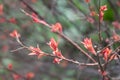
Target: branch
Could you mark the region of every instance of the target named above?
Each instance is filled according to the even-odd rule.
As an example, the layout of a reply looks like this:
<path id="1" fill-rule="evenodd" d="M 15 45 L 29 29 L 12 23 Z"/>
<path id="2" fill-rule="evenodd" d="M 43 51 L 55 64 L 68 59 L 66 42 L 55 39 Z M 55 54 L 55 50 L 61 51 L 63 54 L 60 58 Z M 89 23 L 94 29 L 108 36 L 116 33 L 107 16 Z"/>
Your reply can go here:
<path id="1" fill-rule="evenodd" d="M 89 55 L 88 54 L 88 53 L 83 50 L 80 46 L 70 39 L 62 33 L 60 32 L 53 32 L 56 33 L 58 35 L 59 35 L 71 44 L 84 54 L 90 59 L 94 62 L 96 63 L 95 59 L 94 59 Z M 44 21 L 41 20 L 33 16 L 22 9 L 21 10 L 24 14 L 25 12 L 25 14 L 33 19 L 39 20 L 38 21 L 38 23 L 42 24 L 46 26 L 50 29 L 52 28 L 52 26 Z"/>
<path id="2" fill-rule="evenodd" d="M 81 66 L 98 66 L 98 65 L 97 61 L 96 63 L 81 63 L 78 61 L 77 61 L 63 57 L 59 57 L 53 54 L 48 53 L 44 52 L 40 53 L 41 52 L 37 52 L 40 54 L 44 54 L 45 56 L 56 57 L 61 59 L 75 64 Z M 31 50 L 31 49 L 23 44 L 17 36 L 16 38 L 17 42 L 23 47 L 20 48 L 25 49 L 23 48 L 30 50 Z M 19 48 L 15 50 L 14 51 L 20 50 Z M 13 52 L 13 51 L 12 51 L 12 52 Z"/>
<path id="3" fill-rule="evenodd" d="M 100 13 L 101 15 L 100 10 L 100 0 L 99 1 L 99 10 L 98 8 L 99 12 L 99 16 L 98 29 L 98 34 L 100 42 L 102 41 L 101 33 L 101 29 L 100 20 Z"/>
<path id="4" fill-rule="evenodd" d="M 44 19 L 43 17 L 39 15 L 39 13 L 32 8 L 28 3 L 23 0 L 18 0 L 20 1 L 24 4 L 25 4 L 28 9 L 29 9 L 37 15 L 38 15 L 38 16 L 41 20 L 45 20 Z"/>

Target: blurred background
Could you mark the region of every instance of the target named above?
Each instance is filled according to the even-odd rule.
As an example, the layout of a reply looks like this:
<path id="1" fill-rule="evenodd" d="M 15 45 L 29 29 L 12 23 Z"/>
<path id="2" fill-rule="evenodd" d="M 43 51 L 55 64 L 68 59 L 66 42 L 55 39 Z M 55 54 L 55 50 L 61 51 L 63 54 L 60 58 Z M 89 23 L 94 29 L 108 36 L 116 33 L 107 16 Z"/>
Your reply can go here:
<path id="1" fill-rule="evenodd" d="M 6 66 L 7 68 L 9 64 L 12 64 L 13 68 L 13 70 L 20 74 L 24 76 L 28 73 L 30 73 L 34 76 L 29 80 L 101 80 L 101 76 L 98 72 L 97 67 L 89 66 L 91 67 L 83 66 L 79 66 L 69 62 L 63 61 L 58 65 L 53 63 L 53 58 L 49 57 L 44 57 L 38 60 L 36 56 L 28 56 L 29 51 L 25 49 L 20 50 L 13 52 L 9 51 L 14 50 L 20 47 L 21 47 L 17 42 L 17 41 L 9 36 L 10 32 L 14 31 L 12 30 L 17 30 L 21 35 L 21 41 L 27 46 L 32 46 L 36 47 L 37 43 L 40 47 L 40 49 L 46 52 L 51 53 L 52 51 L 46 43 L 49 42 L 50 38 L 53 37 L 57 40 L 59 41 L 59 48 L 64 56 L 70 59 L 78 60 L 80 62 L 90 62 L 90 60 L 83 54 L 73 46 L 66 41 L 50 31 L 47 27 L 41 24 L 36 23 L 29 17 L 24 14 L 21 10 L 22 9 L 32 14 L 35 10 L 39 16 L 40 19 L 44 20 L 50 24 L 56 24 L 54 23 L 59 22 L 62 24 L 63 28 L 63 33 L 71 39 L 77 43 L 85 50 L 81 42 L 84 38 L 89 37 L 92 39 L 94 45 L 100 49 L 104 47 L 108 44 L 106 40 L 110 39 L 113 34 L 113 32 L 117 33 L 119 36 L 120 32 L 120 22 L 118 27 L 112 25 L 113 21 L 120 21 L 120 0 L 101 0 L 101 5 L 107 5 L 108 9 L 105 13 L 104 17 L 104 21 L 101 25 L 101 35 L 103 40 L 102 44 L 98 44 L 100 43 L 98 36 L 98 17 L 96 16 L 94 17 L 90 16 L 91 9 L 92 10 L 98 13 L 99 8 L 98 4 L 98 0 L 90 0 L 90 3 L 84 2 L 87 0 L 0 0 L 0 80 L 25 80 L 23 79 L 14 79 L 14 77 L 13 73 L 5 68 Z M 108 72 L 113 79 L 114 77 L 114 80 L 120 80 L 120 65 L 117 61 L 113 61 L 108 68 Z M 120 45 L 120 43 L 117 43 L 112 46 L 112 49 L 114 49 Z"/>

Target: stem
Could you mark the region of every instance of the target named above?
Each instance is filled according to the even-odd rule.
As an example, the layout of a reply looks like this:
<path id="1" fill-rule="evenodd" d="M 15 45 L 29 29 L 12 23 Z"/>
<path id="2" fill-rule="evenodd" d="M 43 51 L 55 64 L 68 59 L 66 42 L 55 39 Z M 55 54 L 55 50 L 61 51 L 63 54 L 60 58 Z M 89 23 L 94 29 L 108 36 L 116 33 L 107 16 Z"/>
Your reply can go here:
<path id="1" fill-rule="evenodd" d="M 98 65 L 100 69 L 101 72 L 105 71 L 104 70 L 100 61 L 99 54 L 97 54 Z"/>
<path id="2" fill-rule="evenodd" d="M 96 63 L 95 59 L 94 59 L 89 55 L 88 54 L 88 53 L 84 51 L 81 47 L 69 38 L 62 33 L 60 32 L 53 32 L 56 33 L 58 35 L 59 35 L 71 44 L 84 54 L 90 59 L 94 62 Z M 28 13 L 22 9 L 20 10 L 28 16 L 34 19 L 37 19 L 39 21 L 37 22 L 46 26 L 50 29 L 52 28 L 52 26 L 44 21 L 41 20 L 36 17 L 33 16 Z"/>
<path id="3" fill-rule="evenodd" d="M 87 52 L 85 52 L 81 47 L 79 47 L 80 46 L 64 35 L 65 35 L 58 32 L 57 34 L 64 38 L 65 40 L 67 40 L 69 43 L 72 44 L 73 46 L 76 47 L 79 51 L 81 51 L 82 53 L 85 54 L 88 58 L 91 59 L 92 61 L 96 63 L 95 59 L 94 59 L 91 56 L 87 54 Z M 24 0 L 19 0 L 22 1 L 31 11 L 34 12 L 35 14 L 38 15 L 38 16 L 40 19 L 43 20 L 43 18 L 41 18 L 41 16 L 30 6 Z M 23 9 L 22 12 L 23 12 L 32 18 L 35 16 L 32 16 L 26 12 Z M 51 26 L 49 24 L 46 23 L 46 24 L 43 24 L 46 25 L 48 28 L 51 28 Z M 46 24 L 47 24 L 47 25 Z"/>
<path id="4" fill-rule="evenodd" d="M 47 55 L 47 56 L 56 57 L 57 57 L 63 60 L 76 64 L 82 66 L 97 66 L 99 64 L 97 63 L 81 63 L 78 61 L 77 61 L 63 57 L 63 58 L 56 56 L 52 54 L 47 53 L 43 53 Z"/>
<path id="5" fill-rule="evenodd" d="M 63 34 L 59 32 L 56 33 L 59 35 L 70 43 L 80 51 L 84 54 L 90 59 L 94 62 L 96 63 L 96 61 L 89 55 L 88 54 L 88 53 L 83 50 L 80 46 L 73 41 Z"/>
<path id="6" fill-rule="evenodd" d="M 59 57 L 53 54 L 43 52 L 38 54 L 44 54 L 46 56 L 57 57 L 63 60 L 76 64 L 82 66 L 97 66 L 99 64 L 97 63 L 81 63 L 77 61 L 63 57 Z M 25 46 L 19 39 L 20 38 L 16 38 L 18 42 L 22 47 L 20 49 L 26 48 L 26 49 L 30 50 L 29 47 Z M 20 50 L 19 49 L 19 48 L 15 50 L 14 51 Z M 36 47 L 39 48 L 39 46 Z"/>
<path id="7" fill-rule="evenodd" d="M 99 16 L 98 29 L 98 34 L 100 42 L 102 41 L 101 32 L 100 19 L 100 0 L 99 1 L 99 10 L 98 8 L 99 12 Z"/>
<path id="8" fill-rule="evenodd" d="M 28 9 L 29 9 L 37 15 L 38 15 L 38 17 L 42 20 L 44 20 L 44 18 L 38 14 L 38 12 L 33 9 L 28 3 L 23 0 L 18 0 L 20 1 L 24 4 L 25 4 Z"/>

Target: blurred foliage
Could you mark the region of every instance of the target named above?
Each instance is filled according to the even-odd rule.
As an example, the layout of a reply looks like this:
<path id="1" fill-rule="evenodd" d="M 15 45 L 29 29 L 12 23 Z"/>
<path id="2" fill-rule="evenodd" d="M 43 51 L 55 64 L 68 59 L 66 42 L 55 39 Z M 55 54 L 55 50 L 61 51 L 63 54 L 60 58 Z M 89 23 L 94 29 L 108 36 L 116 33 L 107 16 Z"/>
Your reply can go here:
<path id="1" fill-rule="evenodd" d="M 25 45 L 30 46 L 35 46 L 38 44 L 42 50 L 47 52 L 51 52 L 51 50 L 46 43 L 49 42 L 50 38 L 53 37 L 57 40 L 59 41 L 59 46 L 62 52 L 65 57 L 80 61 L 81 62 L 88 60 L 89 61 L 85 56 L 70 44 L 63 39 L 58 36 L 50 31 L 47 27 L 41 24 L 35 23 L 32 19 L 21 12 L 21 8 L 30 13 L 32 13 L 33 12 L 20 1 L 22 0 L 0 0 L 0 4 L 4 5 L 3 6 L 3 11 L 4 11 L 3 15 L 0 15 L 0 69 L 0 80 L 13 80 L 12 76 L 10 72 L 5 70 L 3 66 L 7 66 L 10 63 L 12 63 L 14 67 L 14 70 L 23 75 L 30 71 L 34 73 L 35 77 L 31 80 L 100 80 L 100 78 L 99 74 L 95 68 L 96 67 L 90 67 L 88 71 L 87 71 L 85 67 L 80 67 L 68 62 L 63 62 L 59 65 L 55 64 L 52 63 L 53 59 L 48 57 L 44 58 L 38 60 L 36 57 L 26 55 L 29 53 L 27 50 L 22 50 L 11 53 L 10 51 L 19 48 L 20 46 L 16 41 L 9 36 L 9 33 L 13 31 L 15 28 L 21 35 L 21 40 Z M 98 45 L 102 47 L 106 46 L 106 41 L 99 45 L 98 28 L 98 17 L 92 17 L 95 21 L 94 25 L 90 23 L 86 20 L 86 17 L 90 17 L 90 13 L 89 6 L 92 6 L 95 11 L 98 12 L 98 0 L 91 0 L 90 4 L 86 4 L 84 0 L 23 0 L 36 11 L 38 12 L 38 14 L 44 18 L 44 20 L 50 24 L 56 24 L 54 23 L 59 22 L 62 24 L 63 28 L 63 33 L 71 39 L 77 43 L 84 49 L 82 43 L 81 45 L 81 41 L 86 37 L 88 37 L 92 38 L 93 42 L 94 45 Z M 120 21 L 120 20 L 115 16 L 119 16 L 120 8 L 120 6 L 116 6 L 116 2 L 119 0 L 111 0 L 112 6 L 109 2 L 110 0 L 99 0 L 101 1 L 101 5 L 103 5 L 107 4 L 108 8 L 108 9 L 105 13 L 104 18 L 104 22 L 101 26 L 101 35 L 104 41 L 112 36 L 112 31 L 115 30 L 120 35 L 120 31 L 114 28 L 112 24 L 112 22 L 116 20 Z M 120 44 L 116 44 L 111 48 L 115 49 L 118 45 L 119 47 Z M 114 10 L 118 11 L 117 15 L 116 14 Z M 111 7 L 115 5 L 115 9 Z M 86 75 L 82 75 L 83 72 Z M 2 20 L 5 19 L 4 23 Z"/>

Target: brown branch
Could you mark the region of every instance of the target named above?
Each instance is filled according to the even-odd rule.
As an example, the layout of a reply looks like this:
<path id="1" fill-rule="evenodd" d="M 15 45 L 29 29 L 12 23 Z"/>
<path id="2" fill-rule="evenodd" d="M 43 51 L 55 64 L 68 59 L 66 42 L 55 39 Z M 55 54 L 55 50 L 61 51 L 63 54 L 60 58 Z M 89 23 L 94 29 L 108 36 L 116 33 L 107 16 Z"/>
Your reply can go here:
<path id="1" fill-rule="evenodd" d="M 97 63 L 81 63 L 77 61 L 70 59 L 64 57 L 64 58 L 59 57 L 52 54 L 47 53 L 43 53 L 47 55 L 47 56 L 56 57 L 57 57 L 63 60 L 76 64 L 80 66 L 97 66 L 99 64 Z"/>
<path id="2" fill-rule="evenodd" d="M 39 15 L 39 13 L 32 8 L 28 3 L 23 0 L 18 0 L 21 1 L 24 5 L 25 3 L 26 7 L 37 15 L 38 15 L 38 16 L 41 20 L 45 20 L 44 19 L 43 17 Z"/>
<path id="3" fill-rule="evenodd" d="M 46 56 L 57 57 L 63 60 L 76 64 L 80 66 L 97 66 L 98 65 L 97 61 L 96 63 L 81 63 L 77 61 L 63 57 L 59 57 L 53 54 L 48 53 L 44 52 L 38 54 L 44 54 Z M 22 46 L 22 49 L 25 49 L 23 48 L 30 50 L 30 48 L 26 46 L 22 43 L 18 37 L 16 37 L 17 42 Z M 15 50 L 14 51 L 20 50 L 19 49 L 19 48 Z M 39 47 L 38 46 L 38 48 L 39 48 Z M 12 52 L 13 52 L 13 51 L 12 50 Z"/>
<path id="4" fill-rule="evenodd" d="M 101 50 L 100 50 L 99 54 L 100 53 L 105 49 L 109 47 L 115 43 L 120 42 L 120 40 L 116 41 L 111 42 Z"/>
<path id="5" fill-rule="evenodd" d="M 62 33 L 58 32 L 56 33 L 59 35 L 70 43 L 80 51 L 84 54 L 90 59 L 94 62 L 96 63 L 96 61 L 89 55 L 88 54 L 88 53 L 83 50 L 80 46 L 70 39 Z"/>
<path id="6" fill-rule="evenodd" d="M 100 18 L 100 13 L 101 15 L 100 10 L 100 0 L 99 1 L 99 10 L 98 8 L 99 12 L 99 16 L 98 27 L 98 34 L 100 42 L 102 41 L 101 33 L 101 29 Z"/>
<path id="7" fill-rule="evenodd" d="M 56 33 L 59 35 L 70 43 L 84 54 L 90 59 L 94 62 L 96 63 L 95 59 L 94 59 L 89 55 L 77 44 L 63 34 L 62 34 L 58 32 Z M 37 15 L 38 15 L 38 16 L 42 21 L 43 19 L 44 18 L 40 18 L 42 17 L 29 5 L 23 0 L 19 0 L 21 1 L 33 12 Z M 47 26 L 47 27 L 51 28 L 51 26 L 49 24 L 45 26 Z M 25 12 L 24 12 L 25 14 L 27 13 Z M 31 15 L 30 17 L 32 17 Z M 44 25 L 45 25 L 45 24 L 44 23 Z"/>
<path id="8" fill-rule="evenodd" d="M 59 35 L 71 44 L 84 54 L 90 59 L 94 62 L 96 63 L 95 59 L 94 59 L 89 55 L 88 54 L 88 53 L 84 51 L 81 47 L 69 38 L 62 33 L 58 32 L 53 32 Z M 22 9 L 21 11 L 24 13 L 28 16 L 34 19 L 37 19 L 38 21 L 38 23 L 42 24 L 46 26 L 51 29 L 53 27 L 51 25 L 45 22 L 43 24 L 43 20 L 42 23 L 40 22 L 42 21 L 37 18 L 31 15 Z"/>

